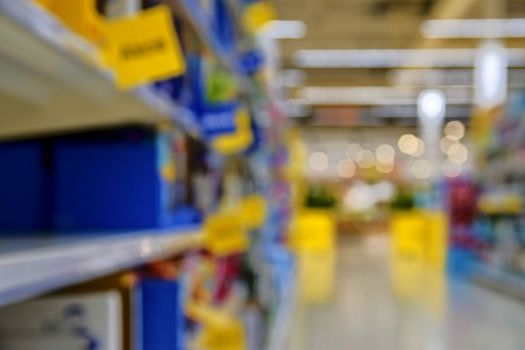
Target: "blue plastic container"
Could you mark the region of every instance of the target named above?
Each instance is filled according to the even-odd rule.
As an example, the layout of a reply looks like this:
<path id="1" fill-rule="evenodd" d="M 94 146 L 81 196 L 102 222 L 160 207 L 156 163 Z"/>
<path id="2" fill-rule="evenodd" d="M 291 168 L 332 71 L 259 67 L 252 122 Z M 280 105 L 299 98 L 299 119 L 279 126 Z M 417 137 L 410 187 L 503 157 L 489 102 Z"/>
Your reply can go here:
<path id="1" fill-rule="evenodd" d="M 138 350 L 185 350 L 185 323 L 183 293 L 183 287 L 181 282 L 158 279 L 149 279 L 141 282 L 137 289 L 136 302 L 136 344 Z"/>
<path id="2" fill-rule="evenodd" d="M 49 203 L 50 187 L 50 176 L 48 167 L 46 163 L 46 151 L 43 142 L 37 141 L 26 142 L 16 142 L 0 144 L 0 232 L 7 233 L 12 233 L 24 231 L 43 231 L 49 228 L 49 218 L 50 208 Z"/>
<path id="3" fill-rule="evenodd" d="M 173 203 L 175 182 L 166 176 L 165 168 L 169 167 L 171 160 L 171 139 L 169 135 L 152 131 L 136 130 L 121 130 L 112 132 L 94 134 L 56 141 L 54 148 L 54 176 L 53 217 L 54 228 L 59 231 L 127 230 L 166 227 L 197 222 L 199 218 L 195 211 Z"/>

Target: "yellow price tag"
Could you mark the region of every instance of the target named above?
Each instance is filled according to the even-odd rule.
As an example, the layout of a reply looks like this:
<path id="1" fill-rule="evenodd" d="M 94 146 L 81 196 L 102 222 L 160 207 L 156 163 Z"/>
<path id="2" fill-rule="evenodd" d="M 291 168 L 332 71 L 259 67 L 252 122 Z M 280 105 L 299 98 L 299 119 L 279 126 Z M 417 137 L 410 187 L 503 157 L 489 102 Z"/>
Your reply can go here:
<path id="1" fill-rule="evenodd" d="M 247 250 L 249 243 L 248 236 L 240 217 L 234 213 L 222 213 L 218 214 L 210 215 L 205 222 L 204 228 L 206 239 L 206 247 L 214 254 L 220 256 L 236 254 L 241 253 Z"/>
<path id="2" fill-rule="evenodd" d="M 249 5 L 246 9 L 243 16 L 243 22 L 246 29 L 251 32 L 256 32 L 263 28 L 267 23 L 277 18 L 275 7 L 268 1 L 258 1 L 254 3 Z"/>
<path id="3" fill-rule="evenodd" d="M 241 204 L 241 209 L 244 221 L 248 229 L 255 229 L 259 228 L 265 224 L 267 213 L 267 203 L 264 197 L 255 194 L 246 197 L 242 199 Z"/>
<path id="4" fill-rule="evenodd" d="M 164 79 L 183 74 L 186 68 L 184 58 L 173 26 L 171 14 L 169 7 L 165 5 L 160 5 L 142 12 L 135 16 L 118 19 L 107 22 L 106 27 L 107 46 L 105 50 L 106 62 L 116 71 L 116 81 L 119 88 L 125 89 L 155 80 Z"/>
<path id="5" fill-rule="evenodd" d="M 241 152 L 247 149 L 253 142 L 253 134 L 250 125 L 250 117 L 247 108 L 240 108 L 235 118 L 236 131 L 232 134 L 228 134 L 220 136 L 214 139 L 212 143 L 212 148 L 221 154 L 229 155 Z"/>
<path id="6" fill-rule="evenodd" d="M 56 0 L 37 0 L 41 5 L 50 11 L 55 15 L 67 26 L 72 30 L 94 43 L 102 46 L 104 39 L 103 17 L 97 12 L 95 0 L 76 0 L 72 1 Z"/>

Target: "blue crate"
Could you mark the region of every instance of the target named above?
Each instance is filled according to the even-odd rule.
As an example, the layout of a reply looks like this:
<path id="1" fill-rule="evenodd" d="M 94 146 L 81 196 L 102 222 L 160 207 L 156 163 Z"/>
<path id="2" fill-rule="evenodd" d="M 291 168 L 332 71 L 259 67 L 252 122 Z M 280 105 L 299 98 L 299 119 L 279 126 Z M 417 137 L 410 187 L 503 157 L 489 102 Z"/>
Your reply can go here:
<path id="1" fill-rule="evenodd" d="M 13 142 L 0 144 L 0 232 L 9 233 L 28 231 L 40 231 L 49 229 L 49 220 L 50 207 L 49 203 L 50 189 L 50 176 L 46 162 L 46 150 L 43 142 L 37 141 L 28 141 L 26 142 Z"/>
<path id="2" fill-rule="evenodd" d="M 62 231 L 123 230 L 168 227 L 180 224 L 189 224 L 197 222 L 199 218 L 195 211 L 184 207 L 178 209 L 172 199 L 174 184 L 163 176 L 162 167 L 169 158 L 170 144 L 170 135 L 152 131 L 136 130 L 122 130 L 59 140 L 54 144 L 54 170 L 53 222 L 55 230 Z"/>
<path id="3" fill-rule="evenodd" d="M 136 314 L 136 344 L 138 350 L 185 350 L 185 323 L 183 294 L 183 287 L 182 282 L 158 279 L 146 279 L 140 283 L 137 289 L 135 308 Z"/>

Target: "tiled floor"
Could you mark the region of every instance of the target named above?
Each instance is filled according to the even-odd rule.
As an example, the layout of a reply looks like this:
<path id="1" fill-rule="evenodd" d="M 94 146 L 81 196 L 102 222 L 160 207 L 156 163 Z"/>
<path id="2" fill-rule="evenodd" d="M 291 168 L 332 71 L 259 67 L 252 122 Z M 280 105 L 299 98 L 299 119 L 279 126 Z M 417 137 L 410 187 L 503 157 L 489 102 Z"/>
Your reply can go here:
<path id="1" fill-rule="evenodd" d="M 388 243 L 384 238 L 376 237 L 359 242 L 341 242 L 337 266 L 336 292 L 332 301 L 324 305 L 312 306 L 302 309 L 297 321 L 299 330 L 292 347 L 301 350 L 439 350 L 443 349 L 466 350 L 525 350 L 525 304 L 490 290 L 460 281 L 447 281 L 444 275 L 415 262 L 390 263 L 388 256 Z"/>

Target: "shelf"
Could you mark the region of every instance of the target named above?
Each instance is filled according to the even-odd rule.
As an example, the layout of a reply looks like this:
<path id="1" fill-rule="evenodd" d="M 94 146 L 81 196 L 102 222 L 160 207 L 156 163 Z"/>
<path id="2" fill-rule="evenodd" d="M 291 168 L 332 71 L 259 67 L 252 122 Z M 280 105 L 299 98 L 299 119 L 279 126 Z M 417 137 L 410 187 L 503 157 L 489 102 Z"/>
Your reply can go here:
<path id="1" fill-rule="evenodd" d="M 181 6 L 185 14 L 189 19 L 205 46 L 211 50 L 212 54 L 216 56 L 223 66 L 233 73 L 239 75 L 240 64 L 234 52 L 229 52 L 221 43 L 210 27 L 206 14 L 199 4 L 199 2 L 194 0 L 176 0 Z"/>
<path id="2" fill-rule="evenodd" d="M 97 52 L 88 42 L 71 32 L 51 15 L 28 0 L 0 0 L 0 71 L 2 75 L 0 82 L 0 104 L 2 108 L 2 115 L 0 119 L 0 139 L 31 136 L 91 128 L 113 126 L 134 123 L 154 125 L 162 121 L 172 120 L 187 133 L 196 138 L 200 138 L 200 130 L 193 117 L 191 111 L 175 104 L 166 96 L 160 94 L 150 86 L 144 86 L 129 92 L 119 91 L 115 88 L 111 72 L 97 63 Z"/>
<path id="3" fill-rule="evenodd" d="M 109 236 L 78 234 L 74 236 L 69 235 L 37 236 L 18 235 L 16 239 L 0 238 L 0 306 L 5 305 L 38 296 L 57 289 L 89 280 L 143 264 L 150 261 L 171 256 L 180 252 L 201 246 L 202 238 L 198 227 L 169 230 L 156 230 L 119 234 L 114 234 Z"/>
<path id="4" fill-rule="evenodd" d="M 507 294 L 520 299 L 525 300 L 525 278 L 503 271 L 495 267 L 482 263 L 474 263 L 473 268 L 474 273 L 472 278 L 475 283 Z"/>
<path id="5" fill-rule="evenodd" d="M 181 5 L 181 7 L 193 26 L 198 35 L 204 44 L 226 69 L 230 71 L 236 78 L 244 90 L 250 89 L 250 83 L 246 77 L 241 74 L 241 65 L 236 53 L 225 48 L 221 43 L 209 25 L 209 21 L 206 17 L 206 14 L 200 6 L 198 1 L 192 0 L 177 0 L 175 1 Z"/>

